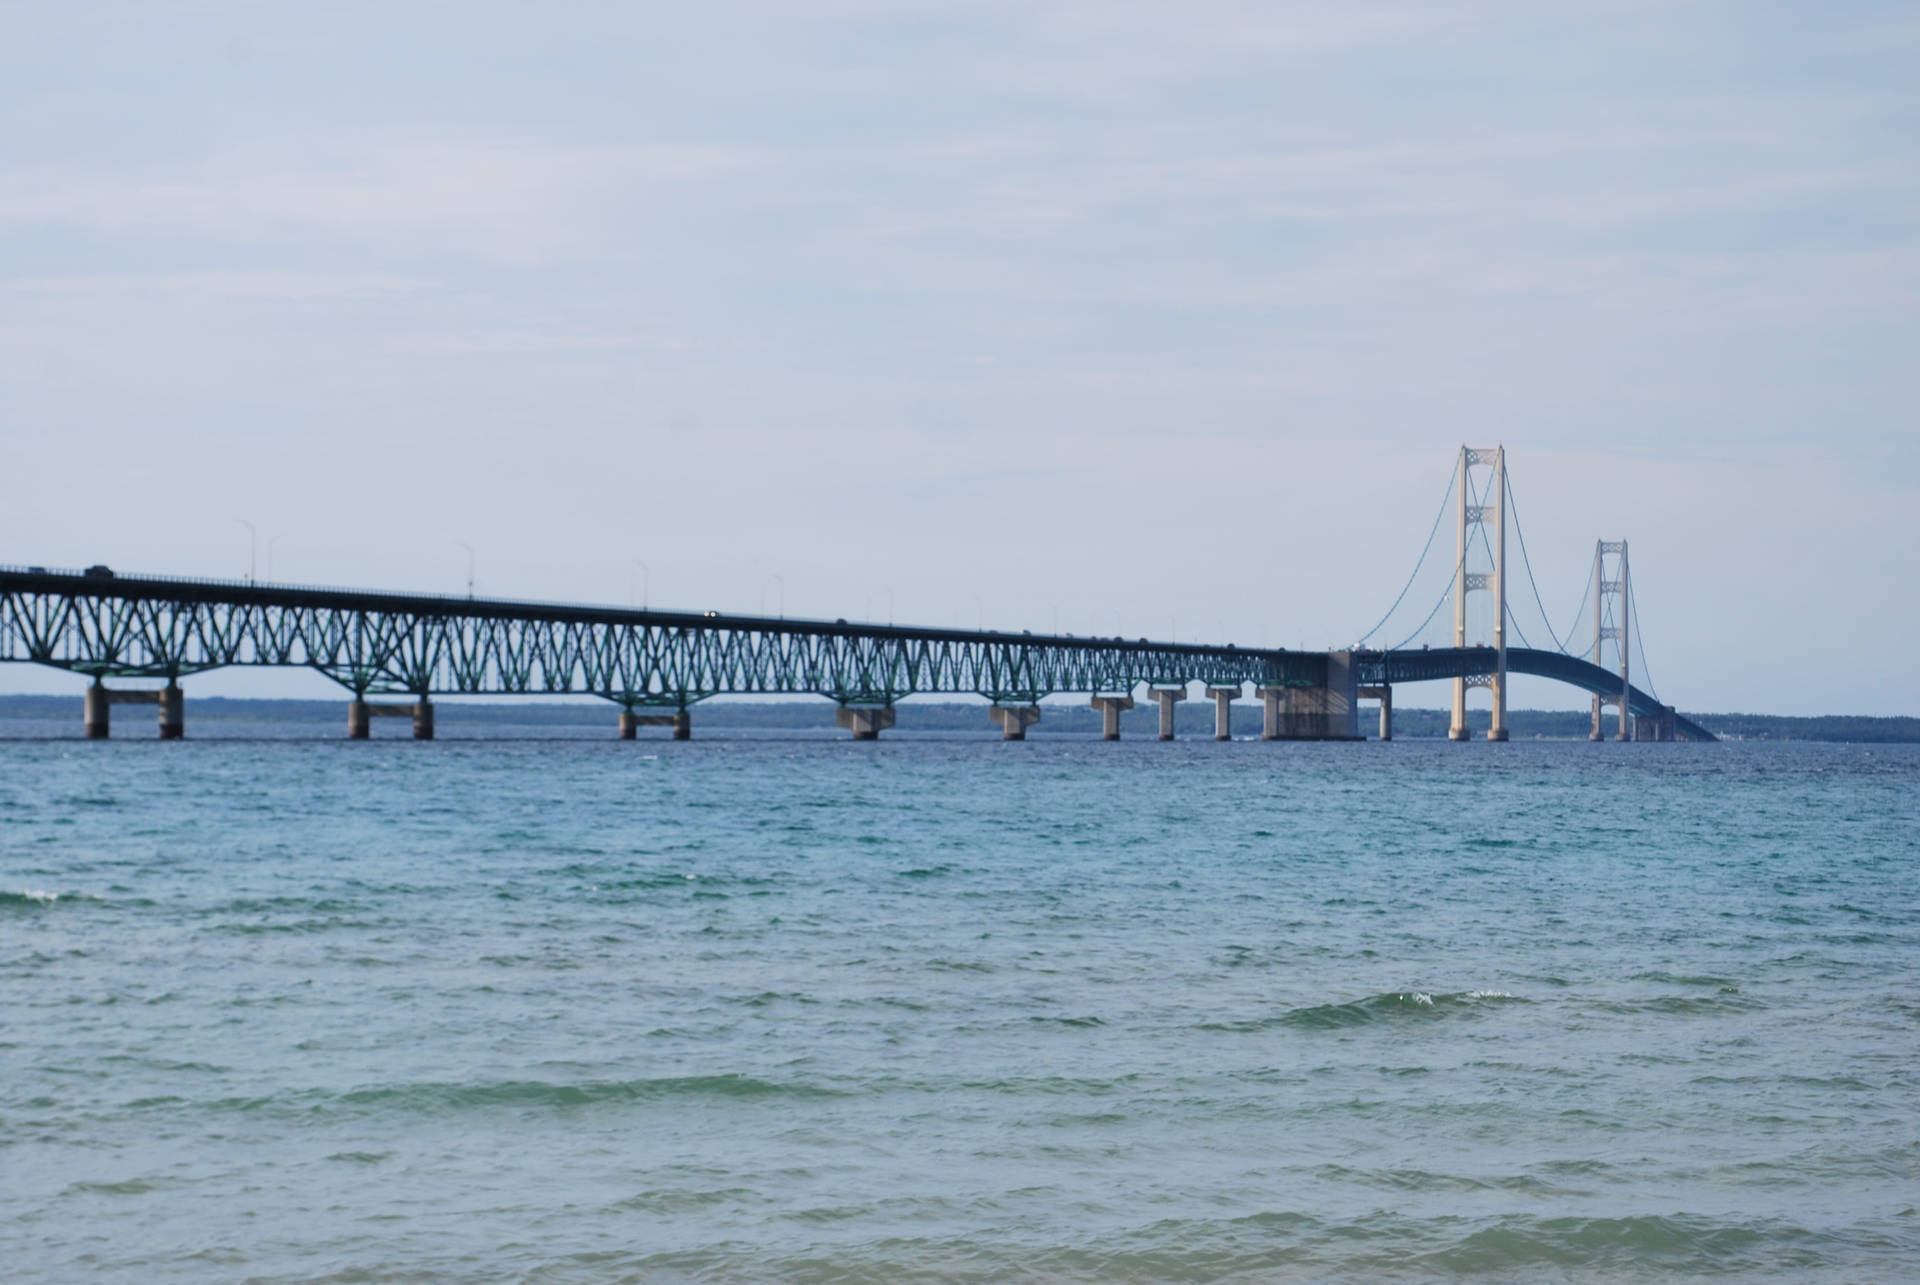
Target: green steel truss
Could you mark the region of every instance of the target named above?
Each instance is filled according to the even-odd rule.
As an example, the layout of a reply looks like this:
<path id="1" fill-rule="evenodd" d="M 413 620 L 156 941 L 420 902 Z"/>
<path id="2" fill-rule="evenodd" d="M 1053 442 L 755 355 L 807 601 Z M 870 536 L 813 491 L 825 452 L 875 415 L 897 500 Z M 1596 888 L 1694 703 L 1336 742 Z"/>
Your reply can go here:
<path id="1" fill-rule="evenodd" d="M 176 678 L 228 666 L 286 666 L 316 669 L 358 694 L 592 694 L 632 706 L 678 706 L 721 694 L 818 693 L 846 704 L 886 704 L 916 693 L 974 693 L 1002 703 L 1026 703 L 1053 693 L 1125 693 L 1141 683 L 1314 687 L 1326 682 L 1326 656 L 1316 653 L 796 620 L 75 572 L 0 567 L 0 660 L 39 663 L 101 678 Z"/>

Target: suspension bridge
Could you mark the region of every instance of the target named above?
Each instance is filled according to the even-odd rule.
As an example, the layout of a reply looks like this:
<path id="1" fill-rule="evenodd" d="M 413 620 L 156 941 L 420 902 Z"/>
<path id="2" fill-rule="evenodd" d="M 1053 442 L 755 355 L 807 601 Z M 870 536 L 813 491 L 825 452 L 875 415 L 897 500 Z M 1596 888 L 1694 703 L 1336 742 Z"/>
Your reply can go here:
<path id="1" fill-rule="evenodd" d="M 89 739 L 107 737 L 114 703 L 156 704 L 162 739 L 185 734 L 184 678 L 231 666 L 301 667 L 320 672 L 347 690 L 347 735 L 363 740 L 376 716 L 409 717 L 416 739 L 434 738 L 434 696 L 593 695 L 619 706 L 618 735 L 631 740 L 642 725 L 666 726 L 686 740 L 697 702 L 721 695 L 815 694 L 835 701 L 837 720 L 857 739 L 873 739 L 893 723 L 896 703 L 919 694 L 977 694 L 1006 739 L 1023 740 L 1048 695 L 1083 693 L 1102 714 L 1103 736 L 1118 740 L 1121 714 L 1141 698 L 1158 704 L 1160 739 L 1174 736 L 1174 706 L 1200 687 L 1215 704 L 1216 739 L 1229 739 L 1231 705 L 1251 691 L 1261 702 L 1263 740 L 1361 740 L 1360 703 L 1380 702 L 1380 738 L 1391 739 L 1393 687 L 1411 682 L 1452 681 L 1451 739 L 1466 740 L 1468 690 L 1486 686 L 1493 706 L 1488 739 L 1505 741 L 1508 676 L 1529 673 L 1590 693 L 1593 740 L 1603 739 L 1605 710 L 1616 710 L 1616 739 L 1713 740 L 1712 735 L 1630 680 L 1638 633 L 1625 541 L 1598 541 L 1579 615 L 1564 634 L 1541 619 L 1552 648 L 1532 645 L 1508 605 L 1507 530 L 1513 526 L 1534 605 L 1541 599 L 1514 512 L 1503 448 L 1462 448 L 1447 495 L 1413 574 L 1382 620 L 1350 648 L 1321 652 L 988 630 L 963 630 L 451 596 L 119 573 L 110 568 L 0 567 L 0 661 L 39 664 L 86 677 L 82 730 Z M 1427 568 L 1449 571 L 1445 591 L 1413 631 L 1390 646 L 1373 645 L 1405 623 Z M 1455 559 L 1450 570 L 1432 556 L 1447 513 L 1455 515 Z M 1574 638 L 1591 612 L 1591 646 L 1573 651 Z M 160 680 L 160 687 L 108 684 Z"/>

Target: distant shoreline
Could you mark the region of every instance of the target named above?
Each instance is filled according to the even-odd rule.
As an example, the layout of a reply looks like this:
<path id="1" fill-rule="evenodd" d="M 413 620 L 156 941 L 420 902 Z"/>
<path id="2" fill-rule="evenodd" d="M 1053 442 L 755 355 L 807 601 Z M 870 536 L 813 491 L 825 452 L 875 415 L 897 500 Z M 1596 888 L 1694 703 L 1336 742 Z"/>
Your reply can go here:
<path id="1" fill-rule="evenodd" d="M 1803 717 L 1757 714 L 1688 714 L 1723 739 L 1843 743 L 1920 743 L 1920 718 L 1831 715 Z M 436 699 L 440 723 L 563 727 L 614 726 L 616 708 L 609 702 L 559 697 L 542 700 Z M 824 699 L 771 702 L 718 698 L 694 706 L 695 729 L 825 729 L 834 727 L 834 706 Z M 188 692 L 187 724 L 344 722 L 346 700 L 197 697 Z M 986 719 L 984 702 L 912 700 L 899 704 L 896 727 L 902 731 L 954 731 L 998 735 Z M 1590 716 L 1586 711 L 1512 710 L 1508 719 L 1513 739 L 1585 740 Z M 82 715 L 80 695 L 0 694 L 0 720 L 72 721 L 77 729 Z M 1099 714 L 1084 705 L 1049 704 L 1033 735 L 1099 735 Z M 1437 739 L 1447 735 L 1447 710 L 1396 707 L 1393 732 L 1398 739 Z M 1184 738 L 1206 739 L 1213 734 L 1213 703 L 1191 699 L 1177 708 L 1177 733 Z M 1143 702 L 1123 718 L 1123 732 L 1130 737 L 1154 736 L 1158 709 Z M 1260 706 L 1246 701 L 1234 706 L 1233 730 L 1236 736 L 1259 735 Z M 117 712 L 116 723 L 129 729 L 151 720 L 151 712 L 130 708 Z M 1487 709 L 1470 709 L 1469 726 L 1483 732 L 1489 719 Z M 1370 736 L 1376 733 L 1377 717 L 1363 705 L 1361 727 Z M 1610 736 L 1617 725 L 1610 710 L 1606 729 Z"/>

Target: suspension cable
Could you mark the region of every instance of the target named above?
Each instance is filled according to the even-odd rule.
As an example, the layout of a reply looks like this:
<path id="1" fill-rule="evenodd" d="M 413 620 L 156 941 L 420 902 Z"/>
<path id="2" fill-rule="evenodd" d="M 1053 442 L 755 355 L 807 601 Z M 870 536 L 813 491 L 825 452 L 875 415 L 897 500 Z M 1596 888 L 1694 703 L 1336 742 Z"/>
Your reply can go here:
<path id="1" fill-rule="evenodd" d="M 1590 591 L 1593 586 L 1597 565 L 1590 564 L 1589 574 L 1581 592 L 1580 605 L 1575 613 L 1572 626 L 1567 637 L 1569 643 L 1573 640 L 1583 619 L 1591 599 Z M 1580 655 L 1570 651 L 1569 655 Z"/>
<path id="2" fill-rule="evenodd" d="M 1391 649 L 1396 651 L 1404 649 L 1422 633 L 1446 603 L 1454 588 L 1450 585 L 1443 592 L 1433 608 L 1422 622 L 1408 637 Z"/>
<path id="3" fill-rule="evenodd" d="M 1454 591 L 1454 583 L 1450 583 L 1427 616 L 1407 638 L 1390 650 L 1401 650 L 1424 631 Z M 1468 546 L 1462 549 L 1454 567 L 1452 580 L 1456 583 L 1465 563 L 1470 546 L 1470 540 Z M 1465 498 L 1471 503 L 1482 498 L 1474 493 L 1471 475 L 1466 478 Z M 1444 500 L 1440 516 L 1444 518 L 1445 506 Z M 1449 498 L 1453 490 L 1450 483 L 1449 490 Z M 1435 533 L 1437 533 L 1438 519 L 1436 519 Z M 1431 534 L 1429 540 L 1429 546 L 1433 538 Z"/>
<path id="4" fill-rule="evenodd" d="M 1639 656 L 1642 674 L 1648 693 L 1658 700 L 1659 696 L 1650 674 L 1650 668 L 1647 664 L 1637 607 L 1637 596 L 1629 579 L 1627 588 L 1628 604 L 1628 614 L 1631 619 L 1633 642 Z"/>
<path id="5" fill-rule="evenodd" d="M 1382 628 L 1398 608 L 1415 581 L 1430 551 L 1440 525 L 1445 516 L 1456 482 L 1456 476 L 1450 472 L 1450 480 L 1435 520 L 1419 559 L 1408 580 L 1386 613 L 1377 624 L 1358 639 L 1356 643 L 1364 643 Z"/>
<path id="6" fill-rule="evenodd" d="M 1507 614 L 1507 622 L 1520 639 L 1522 646 L 1531 649 L 1531 643 L 1527 638 L 1516 616 L 1509 610 Z"/>
<path id="7" fill-rule="evenodd" d="M 1553 628 L 1550 618 L 1544 609 L 1544 605 L 1530 561 L 1517 507 L 1513 502 L 1513 491 L 1510 472 L 1505 477 L 1506 493 L 1503 500 L 1514 517 L 1514 525 L 1523 558 L 1523 562 L 1536 603 L 1549 634 L 1562 654 L 1567 654 L 1567 646 Z"/>

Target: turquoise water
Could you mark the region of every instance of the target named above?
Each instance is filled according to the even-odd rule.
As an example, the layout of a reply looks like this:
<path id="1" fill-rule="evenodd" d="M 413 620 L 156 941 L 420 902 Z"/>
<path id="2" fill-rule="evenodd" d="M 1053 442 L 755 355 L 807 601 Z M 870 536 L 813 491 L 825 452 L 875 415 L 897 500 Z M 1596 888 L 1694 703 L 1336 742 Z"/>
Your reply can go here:
<path id="1" fill-rule="evenodd" d="M 342 742 L 331 725 L 306 740 L 0 744 L 0 1256 L 9 1279 L 154 1281 L 1087 1280 L 1669 1279 L 1893 1280 L 1920 1274 L 1920 753 L 1902 748 L 1646 745 L 1293 745 L 932 739 Z"/>

